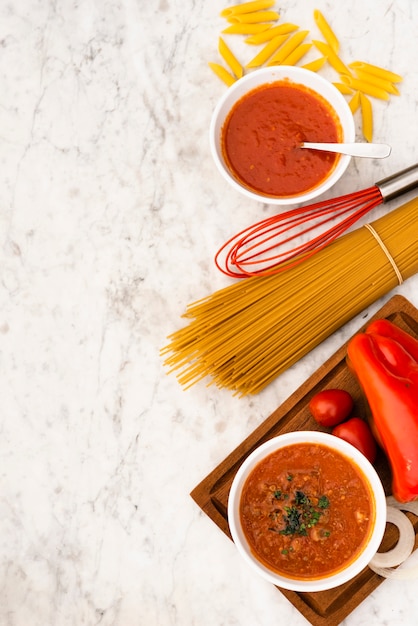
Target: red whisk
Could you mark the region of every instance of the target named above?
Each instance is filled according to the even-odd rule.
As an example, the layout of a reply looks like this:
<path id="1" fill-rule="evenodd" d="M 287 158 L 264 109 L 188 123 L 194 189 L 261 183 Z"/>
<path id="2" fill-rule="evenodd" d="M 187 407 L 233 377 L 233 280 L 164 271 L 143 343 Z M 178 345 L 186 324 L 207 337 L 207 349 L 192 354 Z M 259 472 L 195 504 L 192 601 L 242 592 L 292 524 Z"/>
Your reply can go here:
<path id="1" fill-rule="evenodd" d="M 272 275 L 299 264 L 326 246 L 343 233 L 363 216 L 377 206 L 413 189 L 418 186 L 418 163 L 380 181 L 370 188 L 288 211 L 265 219 L 243 230 L 227 241 L 218 251 L 215 257 L 215 265 L 226 275 L 238 278 Z M 334 225 L 327 229 L 325 225 L 334 220 Z M 309 240 L 309 233 L 320 231 Z M 337 217 L 343 218 L 335 224 Z"/>

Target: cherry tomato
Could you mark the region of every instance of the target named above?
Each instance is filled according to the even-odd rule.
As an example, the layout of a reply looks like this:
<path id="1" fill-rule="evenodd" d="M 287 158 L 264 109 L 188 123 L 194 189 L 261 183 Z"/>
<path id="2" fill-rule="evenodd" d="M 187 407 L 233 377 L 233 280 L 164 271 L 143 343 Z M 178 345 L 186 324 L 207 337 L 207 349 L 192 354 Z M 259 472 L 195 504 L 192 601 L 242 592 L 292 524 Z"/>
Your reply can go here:
<path id="1" fill-rule="evenodd" d="M 309 408 L 314 418 L 321 426 L 332 427 L 340 423 L 348 417 L 353 408 L 353 400 L 350 394 L 346 391 L 342 389 L 325 389 L 312 397 L 309 403 Z"/>
<path id="2" fill-rule="evenodd" d="M 376 442 L 369 426 L 362 418 L 354 417 L 343 423 L 338 425 L 332 430 L 332 434 L 346 441 L 351 444 L 364 454 L 368 460 L 372 463 L 375 461 L 377 452 Z"/>

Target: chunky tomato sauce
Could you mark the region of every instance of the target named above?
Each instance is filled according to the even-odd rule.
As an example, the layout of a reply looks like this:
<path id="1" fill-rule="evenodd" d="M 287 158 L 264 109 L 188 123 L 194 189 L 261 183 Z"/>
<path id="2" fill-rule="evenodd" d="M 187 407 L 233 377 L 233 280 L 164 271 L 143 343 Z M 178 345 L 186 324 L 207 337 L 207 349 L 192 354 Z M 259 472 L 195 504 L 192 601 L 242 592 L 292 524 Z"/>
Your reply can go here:
<path id="1" fill-rule="evenodd" d="M 277 197 L 287 197 L 309 191 L 319 185 L 333 170 L 339 158 L 336 154 L 299 148 L 303 141 L 318 142 L 336 142 L 341 140 L 342 131 L 336 113 L 324 99 L 313 91 L 303 86 L 286 81 L 278 81 L 269 85 L 257 88 L 247 94 L 236 103 L 225 122 L 222 131 L 223 154 L 228 167 L 239 182 L 251 190 L 265 195 Z"/>
<path id="2" fill-rule="evenodd" d="M 307 580 L 334 574 L 350 563 L 363 548 L 372 531 L 374 523 L 374 510 L 369 486 L 361 471 L 344 456 L 324 445 L 304 443 L 290 445 L 270 455 L 256 466 L 245 482 L 241 498 L 240 511 L 241 524 L 252 551 L 261 562 L 272 570 L 289 577 Z"/>

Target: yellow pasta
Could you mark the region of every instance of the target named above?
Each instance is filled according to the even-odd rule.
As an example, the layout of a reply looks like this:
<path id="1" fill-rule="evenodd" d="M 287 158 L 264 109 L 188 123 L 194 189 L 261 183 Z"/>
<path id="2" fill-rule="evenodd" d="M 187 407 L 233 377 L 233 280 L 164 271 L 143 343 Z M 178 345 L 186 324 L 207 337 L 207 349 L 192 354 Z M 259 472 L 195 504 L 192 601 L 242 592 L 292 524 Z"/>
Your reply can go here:
<path id="1" fill-rule="evenodd" d="M 321 12 L 318 10 L 314 10 L 314 19 L 319 29 L 326 41 L 334 51 L 337 54 L 339 50 L 339 44 L 338 40 L 336 36 Z"/>
<path id="2" fill-rule="evenodd" d="M 403 78 L 399 75 L 392 72 L 386 69 L 364 62 L 357 61 L 350 64 L 349 67 L 353 69 L 359 70 L 363 70 L 380 77 L 385 80 L 395 83 L 402 82 Z"/>
<path id="3" fill-rule="evenodd" d="M 306 64 L 302 65 L 303 68 L 315 72 L 319 71 L 323 66 L 326 63 L 327 59 L 326 57 L 319 57 L 319 58 L 312 61 Z"/>
<path id="4" fill-rule="evenodd" d="M 317 40 L 313 40 L 314 45 L 318 48 L 322 55 L 326 56 L 329 63 L 338 73 L 343 74 L 350 74 L 348 69 L 336 53 L 329 44 Z"/>
<path id="5" fill-rule="evenodd" d="M 343 83 L 338 83 L 334 82 L 333 85 L 344 95 L 350 95 L 354 92 L 353 91 L 347 84 Z"/>
<path id="6" fill-rule="evenodd" d="M 262 65 L 272 56 L 288 37 L 288 35 L 279 35 L 267 43 L 262 49 L 245 67 L 250 68 L 258 67 Z"/>
<path id="7" fill-rule="evenodd" d="M 360 93 L 360 99 L 362 118 L 362 129 L 363 135 L 368 142 L 372 142 L 373 136 L 373 117 L 372 106 L 370 101 L 364 93 Z"/>
<path id="8" fill-rule="evenodd" d="M 227 86 L 231 86 L 236 80 L 236 78 L 231 74 L 222 66 L 220 64 L 209 62 L 208 64 L 209 66 L 212 70 Z"/>
<path id="9" fill-rule="evenodd" d="M 243 68 L 240 63 L 227 45 L 221 37 L 219 39 L 218 46 L 219 52 L 222 57 L 237 78 L 241 78 L 243 74 Z"/>
<path id="10" fill-rule="evenodd" d="M 401 76 L 385 68 L 362 61 L 354 61 L 346 66 L 339 54 L 339 40 L 321 10 L 315 9 L 313 13 L 314 20 L 324 40 L 304 41 L 310 31 L 300 30 L 298 25 L 292 23 L 274 24 L 279 18 L 279 14 L 274 8 L 275 0 L 252 0 L 223 9 L 221 15 L 230 23 L 221 33 L 245 35 L 245 43 L 263 47 L 244 67 L 221 36 L 219 37 L 218 50 L 228 69 L 219 63 L 208 63 L 212 70 L 228 87 L 245 74 L 246 69 L 252 69 L 265 65 L 269 66 L 280 65 L 298 65 L 316 73 L 327 63 L 338 72 L 340 80 L 332 84 L 343 94 L 350 97 L 348 103 L 353 116 L 360 107 L 362 118 L 362 131 L 366 141 L 371 141 L 373 134 L 373 120 L 372 107 L 369 96 L 387 101 L 391 95 L 400 95 L 399 90 L 395 84 L 403 80 Z M 304 64 L 298 63 L 308 52 L 313 44 L 320 53 L 320 57 Z"/>
<path id="11" fill-rule="evenodd" d="M 357 91 L 350 100 L 348 104 L 353 115 L 355 114 L 355 113 L 358 109 L 360 105 L 360 98 L 361 92 Z"/>
<path id="12" fill-rule="evenodd" d="M 344 76 L 344 75 L 340 78 L 353 89 L 379 99 L 385 100 L 389 100 L 389 94 L 384 90 L 376 86 L 361 80 L 355 78 L 351 76 Z"/>
<path id="13" fill-rule="evenodd" d="M 306 37 L 310 31 L 305 30 L 303 31 L 299 31 L 290 37 L 273 56 L 268 63 L 269 66 L 274 65 L 278 65 L 283 63 L 284 59 L 290 55 L 302 42 Z"/>
<path id="14" fill-rule="evenodd" d="M 273 21 L 277 21 L 280 17 L 278 13 L 274 11 L 257 11 L 257 12 L 235 15 L 235 14 L 227 18 L 228 22 L 233 23 L 259 23 Z"/>
<path id="15" fill-rule="evenodd" d="M 296 64 L 310 49 L 313 45 L 310 43 L 302 43 L 295 48 L 283 61 L 282 64 L 292 66 Z"/>
<path id="16" fill-rule="evenodd" d="M 385 91 L 394 95 L 399 95 L 400 93 L 396 86 L 392 82 L 382 78 L 374 74 L 356 68 L 354 71 L 358 79 L 382 89 Z"/>
<path id="17" fill-rule="evenodd" d="M 267 30 L 272 26 L 268 23 L 262 23 L 242 24 L 238 23 L 236 24 L 232 24 L 224 29 L 221 33 L 227 34 L 231 34 L 250 35 L 257 34 L 263 32 Z"/>
<path id="18" fill-rule="evenodd" d="M 244 3 L 235 5 L 225 9 L 221 11 L 221 17 L 227 17 L 233 14 L 235 15 L 245 13 L 268 9 L 274 5 L 275 0 L 255 0 Z"/>
<path id="19" fill-rule="evenodd" d="M 284 34 L 288 34 L 296 30 L 298 30 L 298 26 L 290 23 L 286 23 L 275 26 L 272 26 L 262 32 L 252 35 L 245 39 L 245 43 L 253 45 L 260 45 L 272 39 L 276 36 Z"/>
<path id="20" fill-rule="evenodd" d="M 395 288 L 399 280 L 380 245 L 367 228 L 361 226 L 341 236 L 296 267 L 272 276 L 247 278 L 231 284 L 188 306 L 184 314 L 187 324 L 169 336 L 168 344 L 160 351 L 169 372 L 176 372 L 180 384 L 186 388 L 205 379 L 221 388 L 226 388 L 239 395 L 256 394 L 344 324 Z M 391 253 L 404 280 L 418 272 L 418 197 L 372 221 L 372 226 Z"/>

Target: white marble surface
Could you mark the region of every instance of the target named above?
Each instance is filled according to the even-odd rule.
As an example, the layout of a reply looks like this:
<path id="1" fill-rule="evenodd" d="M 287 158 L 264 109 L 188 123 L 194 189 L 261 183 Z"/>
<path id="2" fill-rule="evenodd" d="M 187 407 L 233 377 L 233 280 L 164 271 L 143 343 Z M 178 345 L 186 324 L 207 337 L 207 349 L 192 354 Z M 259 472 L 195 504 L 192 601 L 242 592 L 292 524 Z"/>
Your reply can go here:
<path id="1" fill-rule="evenodd" d="M 208 70 L 207 61 L 216 59 L 222 1 L 120 0 L 24 0 L 0 3 L 0 235 L 0 624 L 6 626 L 114 626 L 267 626 L 292 620 L 294 626 L 308 623 L 277 590 L 249 573 L 231 543 L 191 500 L 189 491 L 360 326 L 362 315 L 353 320 L 258 395 L 244 400 L 201 383 L 185 393 L 164 369 L 159 354 L 167 334 L 178 328 L 187 304 L 229 283 L 213 266 L 213 253 L 230 234 L 260 218 L 260 206 L 239 197 L 218 175 L 209 155 L 207 135 L 211 112 L 226 87 Z M 404 76 L 401 96 L 375 105 L 375 139 L 393 144 L 392 156 L 384 162 L 353 161 L 335 195 L 364 187 L 418 160 L 416 129 L 418 78 L 416 70 L 418 3 L 414 0 L 353 0 L 347 4 L 321 0 L 292 0 L 278 4 L 283 19 L 313 30 L 312 10 L 320 7 L 339 34 L 347 60 L 357 58 L 387 66 Z M 415 625 L 418 613 L 417 582 L 386 582 L 346 620 L 347 626 Z M 418 307 L 418 276 L 396 289 Z M 390 295 L 362 314 L 376 311 Z M 374 211 L 375 218 L 390 208 L 385 207 Z"/>

